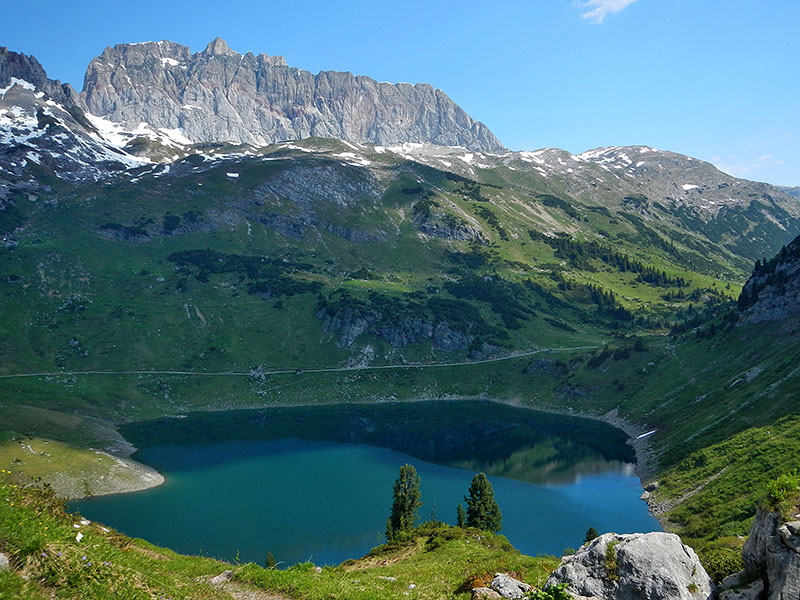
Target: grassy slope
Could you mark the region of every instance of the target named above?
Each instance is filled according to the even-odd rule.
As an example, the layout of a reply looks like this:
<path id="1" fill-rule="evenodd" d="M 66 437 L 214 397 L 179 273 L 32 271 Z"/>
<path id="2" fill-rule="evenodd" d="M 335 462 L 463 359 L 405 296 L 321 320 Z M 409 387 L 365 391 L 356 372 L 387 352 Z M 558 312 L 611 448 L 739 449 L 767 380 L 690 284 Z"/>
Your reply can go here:
<path id="1" fill-rule="evenodd" d="M 529 231 L 567 230 L 577 237 L 594 237 L 601 224 L 609 236 L 627 235 L 613 242 L 614 249 L 688 281 L 684 294 L 714 288 L 716 280 L 691 268 L 652 243 L 623 218 L 600 223 L 598 214 L 580 206 L 577 213 L 538 203 L 535 194 L 545 183 L 530 176 L 523 194 L 515 187 L 479 187 L 486 202 L 477 202 L 464 194 L 464 183 L 450 180 L 441 172 L 410 163 L 386 164 L 382 177 L 391 178 L 379 199 L 360 199 L 347 205 L 264 196 L 262 185 L 300 168 L 311 177 L 328 176 L 331 168 L 343 185 L 372 186 L 360 170 L 317 158 L 291 156 L 283 160 L 215 166 L 202 171 L 171 175 L 142 175 L 138 183 L 88 187 L 62 197 L 55 206 L 27 207 L 29 219 L 16 248 L 0 252 L 0 275 L 21 277 L 0 283 L 0 303 L 8 317 L 0 326 L 2 370 L 6 373 L 36 370 L 148 368 L 206 370 L 245 369 L 261 363 L 276 367 L 304 367 L 344 363 L 354 352 L 338 348 L 315 317 L 317 296 L 308 292 L 267 301 L 247 292 L 251 280 L 238 273 L 208 274 L 206 282 L 194 268 L 182 268 L 167 258 L 175 251 L 212 248 L 221 253 L 276 257 L 308 265 L 285 273 L 298 281 L 321 283 L 323 296 L 341 288 L 364 300 L 371 291 L 397 298 L 408 292 L 447 298 L 442 285 L 471 274 L 542 286 L 546 293 L 514 293 L 532 313 L 515 327 L 506 327 L 495 305 L 467 297 L 490 324 L 506 331 L 508 348 L 597 342 L 621 324 L 600 314 L 592 300 L 573 290 L 560 290 L 552 278 L 558 275 L 574 283 L 598 286 L 615 294 L 620 305 L 644 317 L 669 318 L 698 300 L 662 298 L 675 287 L 636 282 L 636 273 L 619 272 L 595 257 L 575 262 L 556 255 L 548 244 L 530 239 Z M 490 245 L 475 248 L 462 241 L 420 237 L 412 222 L 414 211 L 424 197 L 413 189 L 428 190 L 444 215 L 479 228 Z M 320 221 L 347 226 L 367 233 L 386 232 L 383 241 L 356 245 L 324 230 L 310 232 L 300 243 L 257 221 L 266 212 L 296 216 L 302 208 Z M 137 230 L 160 230 L 170 216 L 190 225 L 193 213 L 204 226 L 180 235 L 155 235 L 130 242 L 107 236 L 109 224 Z M 429 343 L 394 349 L 384 340 L 367 336 L 353 350 L 371 343 L 378 361 L 429 359 Z M 452 262 L 453 253 L 470 253 L 480 258 L 479 265 L 460 266 Z M 224 174 L 231 169 L 241 173 L 235 184 Z M 727 291 L 721 285 L 718 294 L 736 294 L 736 280 Z M 567 321 L 575 331 L 554 324 Z M 495 215 L 498 225 L 485 215 Z"/>
<path id="2" fill-rule="evenodd" d="M 0 472 L 0 551 L 11 557 L 11 572 L 0 571 L 0 598 L 43 599 L 54 593 L 59 597 L 85 600 L 113 598 L 128 599 L 170 598 L 175 599 L 230 599 L 235 589 L 210 585 L 209 578 L 227 569 L 235 569 L 235 578 L 243 587 L 237 590 L 256 599 L 258 590 L 286 595 L 293 598 L 403 599 L 411 583 L 416 584 L 415 597 L 435 599 L 469 597 L 467 580 L 499 571 L 514 572 L 533 584 L 541 583 L 558 562 L 552 557 L 532 558 L 515 551 L 502 536 L 494 536 L 477 531 L 442 527 L 429 528 L 407 544 L 380 548 L 363 559 L 335 568 L 324 568 L 320 574 L 308 562 L 283 571 L 269 571 L 252 564 L 239 567 L 208 558 L 183 556 L 140 540 L 128 538 L 98 524 L 81 525 L 80 516 L 64 513 L 63 504 L 46 491 L 19 488 Z"/>

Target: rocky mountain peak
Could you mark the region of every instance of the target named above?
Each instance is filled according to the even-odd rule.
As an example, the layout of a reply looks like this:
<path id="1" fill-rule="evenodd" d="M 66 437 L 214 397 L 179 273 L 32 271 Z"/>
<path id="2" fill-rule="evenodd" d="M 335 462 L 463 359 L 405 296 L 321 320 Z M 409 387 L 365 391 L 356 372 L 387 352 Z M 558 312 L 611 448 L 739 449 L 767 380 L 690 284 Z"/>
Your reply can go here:
<path id="1" fill-rule="evenodd" d="M 230 56 L 238 54 L 230 49 L 226 42 L 221 37 L 217 37 L 208 44 L 202 54 L 219 55 L 226 55 Z"/>
<path id="2" fill-rule="evenodd" d="M 78 102 L 78 95 L 69 84 L 63 84 L 59 81 L 49 79 L 44 69 L 35 57 L 11 51 L 4 47 L 0 46 L 0 89 L 13 87 L 13 84 L 27 83 L 34 89 L 45 94 L 56 102 L 67 107 L 74 107 Z"/>
<path id="3" fill-rule="evenodd" d="M 153 129 L 176 129 L 193 142 L 226 142 L 265 145 L 279 141 L 316 137 L 322 137 L 386 145 L 408 142 L 423 142 L 488 151 L 502 151 L 503 146 L 485 125 L 473 119 L 443 92 L 425 84 L 400 84 L 380 83 L 368 77 L 330 71 L 315 74 L 299 69 L 287 69 L 284 57 L 236 53 L 220 38 L 216 38 L 201 52 L 192 55 L 189 48 L 169 41 L 122 44 L 107 49 L 90 63 L 84 80 L 83 105 L 91 113 L 135 130 L 143 121 Z"/>

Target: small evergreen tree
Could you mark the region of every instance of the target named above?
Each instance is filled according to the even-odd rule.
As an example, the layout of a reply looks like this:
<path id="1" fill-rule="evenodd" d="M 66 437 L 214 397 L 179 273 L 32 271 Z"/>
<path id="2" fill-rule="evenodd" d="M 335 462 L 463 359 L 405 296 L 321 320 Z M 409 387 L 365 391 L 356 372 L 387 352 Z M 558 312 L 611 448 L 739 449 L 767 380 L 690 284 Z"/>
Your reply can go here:
<path id="1" fill-rule="evenodd" d="M 467 516 L 466 523 L 468 527 L 473 527 L 494 533 L 501 529 L 502 516 L 499 507 L 494 499 L 494 494 L 492 486 L 484 473 L 478 473 L 473 478 L 469 490 L 469 497 L 465 497 L 467 505 Z"/>
<path id="2" fill-rule="evenodd" d="M 466 525 L 466 514 L 460 502 L 457 507 L 457 526 L 463 529 Z"/>
<path id="3" fill-rule="evenodd" d="M 387 521 L 386 534 L 387 540 L 391 541 L 395 539 L 399 533 L 411 531 L 415 526 L 418 518 L 417 512 L 421 505 L 419 485 L 420 480 L 413 465 L 405 464 L 400 469 L 400 474 L 393 487 L 393 502 L 390 516 Z"/>
<path id="4" fill-rule="evenodd" d="M 597 529 L 593 527 L 589 527 L 586 532 L 585 536 L 584 543 L 587 543 L 593 540 L 599 536 Z"/>

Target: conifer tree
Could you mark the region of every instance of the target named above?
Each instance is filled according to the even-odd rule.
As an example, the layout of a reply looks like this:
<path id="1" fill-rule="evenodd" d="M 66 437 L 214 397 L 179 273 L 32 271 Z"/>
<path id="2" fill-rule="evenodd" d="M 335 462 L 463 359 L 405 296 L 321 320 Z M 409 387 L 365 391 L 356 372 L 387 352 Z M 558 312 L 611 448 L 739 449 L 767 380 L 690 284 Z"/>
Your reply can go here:
<path id="1" fill-rule="evenodd" d="M 417 512 L 422 503 L 420 499 L 421 494 L 419 488 L 420 480 L 413 465 L 405 464 L 400 469 L 400 474 L 393 487 L 393 502 L 390 516 L 387 521 L 386 534 L 387 540 L 392 541 L 401 533 L 410 531 L 415 527 L 418 516 Z"/>
<path id="2" fill-rule="evenodd" d="M 593 527 L 589 527 L 585 535 L 584 543 L 587 543 L 593 540 L 599 536 L 597 529 Z"/>
<path id="3" fill-rule="evenodd" d="M 457 526 L 462 528 L 466 527 L 466 514 L 460 502 L 457 507 Z"/>
<path id="4" fill-rule="evenodd" d="M 466 523 L 468 527 L 473 527 L 494 533 L 501 529 L 502 516 L 499 507 L 494 499 L 494 494 L 492 486 L 484 473 L 478 473 L 473 478 L 469 490 L 469 496 L 465 498 L 467 505 L 467 516 Z"/>

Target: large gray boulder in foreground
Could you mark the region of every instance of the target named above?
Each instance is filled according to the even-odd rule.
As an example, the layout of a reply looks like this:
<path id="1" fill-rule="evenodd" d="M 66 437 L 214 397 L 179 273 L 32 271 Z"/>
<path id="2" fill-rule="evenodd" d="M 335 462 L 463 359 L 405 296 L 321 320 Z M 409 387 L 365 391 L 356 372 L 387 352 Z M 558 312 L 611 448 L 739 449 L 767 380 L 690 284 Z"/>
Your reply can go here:
<path id="1" fill-rule="evenodd" d="M 508 599 L 517 599 L 522 598 L 533 588 L 528 584 L 513 578 L 506 574 L 502 573 L 497 573 L 493 579 L 491 589 L 498 593 L 500 597 Z"/>
<path id="2" fill-rule="evenodd" d="M 715 586 L 692 549 L 682 543 L 677 535 L 659 532 L 643 534 L 639 533 L 622 535 L 607 533 L 584 545 L 574 555 L 564 557 L 560 565 L 547 580 L 546 587 L 563 583 L 569 583 L 568 589 L 573 595 L 608 600 L 706 600 L 716 598 Z"/>
<path id="3" fill-rule="evenodd" d="M 748 572 L 762 576 L 766 587 L 768 600 L 800 600 L 800 521 L 783 522 L 778 513 L 764 510 L 759 508 L 743 550 L 743 561 Z"/>

